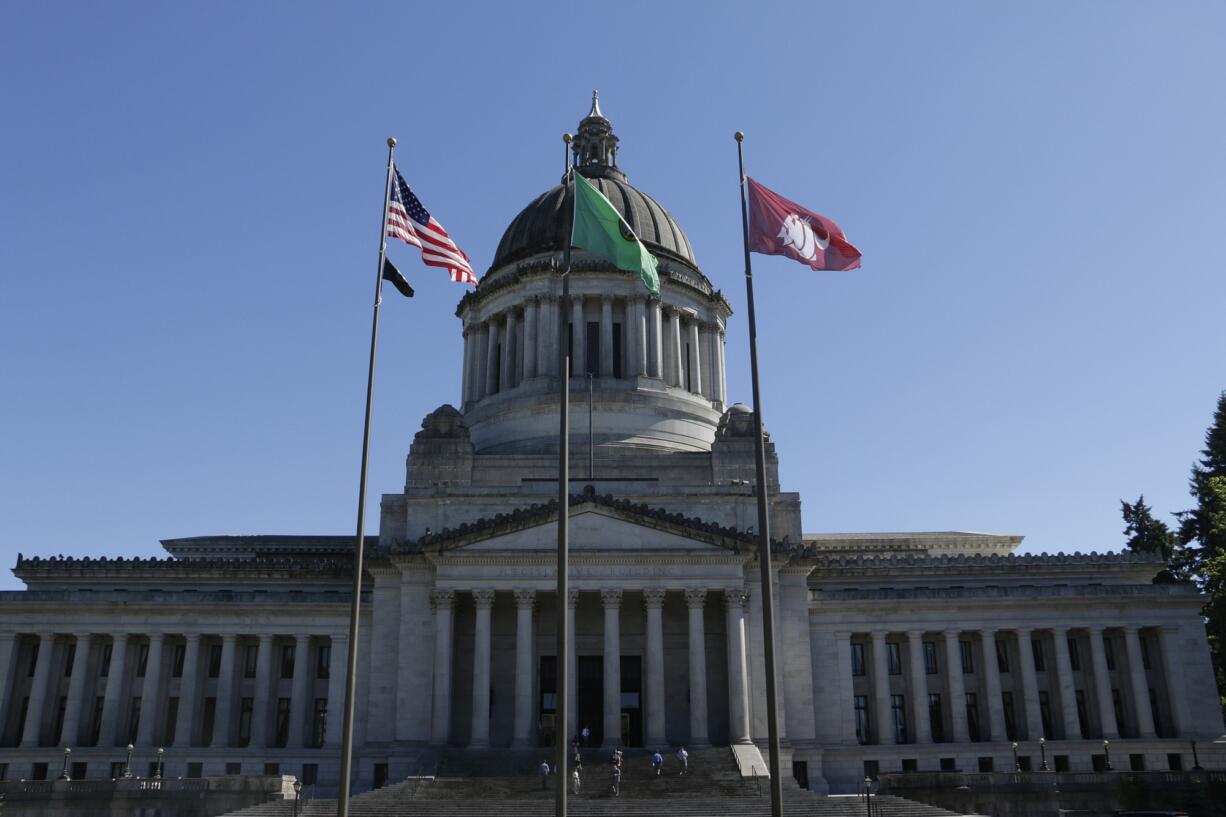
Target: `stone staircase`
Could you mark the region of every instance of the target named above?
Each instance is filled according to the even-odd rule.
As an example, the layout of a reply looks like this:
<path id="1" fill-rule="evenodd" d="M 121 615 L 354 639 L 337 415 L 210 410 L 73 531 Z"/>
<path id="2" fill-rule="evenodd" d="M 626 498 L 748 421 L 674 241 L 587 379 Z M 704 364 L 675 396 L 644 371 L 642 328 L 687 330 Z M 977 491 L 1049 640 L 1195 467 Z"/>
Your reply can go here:
<path id="1" fill-rule="evenodd" d="M 607 750 L 584 750 L 580 793 L 568 796 L 568 813 L 580 817 L 763 817 L 770 814 L 768 782 L 743 779 L 737 770 L 728 747 L 691 751 L 689 773 L 681 776 L 675 758 L 667 755 L 663 774 L 657 778 L 650 764 L 650 750 L 625 749 L 620 797 L 611 795 L 611 752 Z M 554 813 L 554 774 L 548 778 L 548 788 L 543 791 L 536 770 L 543 759 L 552 759 L 548 750 L 503 750 L 492 751 L 444 750 L 437 757 L 433 775 L 412 778 L 351 798 L 349 808 L 350 817 L 549 817 Z M 787 777 L 784 789 L 784 814 L 799 817 L 863 817 L 866 808 L 862 797 L 814 795 Z M 953 813 L 898 797 L 881 795 L 873 798 L 874 817 L 950 817 Z M 294 803 L 280 800 L 230 813 L 227 817 L 292 817 Z M 336 813 L 336 800 L 312 800 L 299 803 L 298 817 L 331 817 Z"/>

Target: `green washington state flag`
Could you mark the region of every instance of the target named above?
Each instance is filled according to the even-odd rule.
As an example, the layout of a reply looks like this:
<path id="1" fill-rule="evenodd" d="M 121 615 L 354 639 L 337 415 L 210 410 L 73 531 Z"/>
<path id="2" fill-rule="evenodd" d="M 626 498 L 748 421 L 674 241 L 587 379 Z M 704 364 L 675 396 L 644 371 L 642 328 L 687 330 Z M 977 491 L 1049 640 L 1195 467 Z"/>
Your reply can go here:
<path id="1" fill-rule="evenodd" d="M 646 248 L 612 204 L 601 192 L 579 173 L 575 173 L 574 217 L 571 242 L 573 246 L 588 250 L 604 257 L 621 270 L 638 273 L 649 292 L 659 296 L 660 287 L 657 269 L 658 261 Z"/>

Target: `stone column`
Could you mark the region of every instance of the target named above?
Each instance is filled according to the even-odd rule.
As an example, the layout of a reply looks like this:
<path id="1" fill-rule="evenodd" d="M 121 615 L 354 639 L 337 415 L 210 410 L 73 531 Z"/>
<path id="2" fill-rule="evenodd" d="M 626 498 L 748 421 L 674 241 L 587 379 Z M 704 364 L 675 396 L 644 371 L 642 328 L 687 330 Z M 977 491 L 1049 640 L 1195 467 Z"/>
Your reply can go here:
<path id="1" fill-rule="evenodd" d="M 979 630 L 983 657 L 982 662 L 989 719 L 990 739 L 997 742 L 1006 740 L 1006 732 L 999 669 L 996 656 L 995 630 L 986 628 Z"/>
<path id="2" fill-rule="evenodd" d="M 1075 696 L 1075 681 L 1073 675 L 1068 644 L 1068 629 L 1063 627 L 1054 627 L 1052 631 L 1054 646 L 1056 678 L 1060 700 L 1063 735 L 1065 740 L 1083 740 L 1078 717 Z"/>
<path id="3" fill-rule="evenodd" d="M 471 330 L 466 325 L 463 329 L 463 342 L 461 396 L 461 407 L 466 406 L 471 398 L 471 362 L 475 338 Z"/>
<path id="4" fill-rule="evenodd" d="M 185 653 L 183 669 L 181 677 L 179 701 L 173 745 L 177 747 L 187 747 L 191 746 L 195 721 L 194 715 L 199 677 L 199 658 L 201 642 L 201 634 L 189 633 L 184 635 L 185 641 Z"/>
<path id="5" fill-rule="evenodd" d="M 472 363 L 472 400 L 477 401 L 483 398 L 487 393 L 487 363 L 489 355 L 489 323 L 482 322 L 477 329 L 477 342 Z"/>
<path id="6" fill-rule="evenodd" d="M 891 745 L 895 743 L 895 736 L 892 712 L 886 639 L 888 632 L 882 631 L 871 632 L 873 659 L 872 664 L 878 743 L 882 745 Z"/>
<path id="7" fill-rule="evenodd" d="M 17 633 L 0 633 L 0 735 L 4 734 L 7 727 L 7 720 L 6 716 L 9 708 L 16 671 L 17 645 Z M 71 707 L 71 698 L 68 706 Z"/>
<path id="8" fill-rule="evenodd" d="M 647 332 L 647 372 L 648 376 L 664 379 L 663 351 L 664 345 L 663 336 L 661 300 L 657 297 L 652 297 L 647 301 L 648 311 L 646 326 Z"/>
<path id="9" fill-rule="evenodd" d="M 113 644 L 104 696 L 104 704 L 102 712 L 98 746 L 103 747 L 116 746 L 118 721 L 126 662 L 126 654 L 128 643 L 128 635 L 120 633 L 113 636 Z M 31 711 L 33 711 L 33 700 L 31 700 Z"/>
<path id="10" fill-rule="evenodd" d="M 535 655 L 533 636 L 533 607 L 536 593 L 534 589 L 514 590 L 517 610 L 515 700 L 513 741 L 516 746 L 527 747 L 534 745 L 533 710 L 533 666 Z"/>
<path id="11" fill-rule="evenodd" d="M 1138 627 L 1133 625 L 1123 627 L 1127 657 L 1129 667 L 1131 691 L 1137 718 L 1138 737 L 1142 739 L 1151 739 L 1156 737 L 1153 714 L 1148 693 L 1148 684 L 1143 661 Z"/>
<path id="12" fill-rule="evenodd" d="M 237 634 L 222 634 L 222 650 L 217 684 L 211 746 L 213 748 L 224 748 L 230 745 L 229 735 L 230 731 L 233 696 L 235 681 L 235 659 L 237 640 Z M 300 702 L 297 695 L 297 681 L 299 666 L 302 660 L 300 652 L 296 650 L 295 667 L 295 699 L 293 703 L 301 715 Z M 295 734 L 291 710 L 291 735 Z M 296 744 L 291 741 L 288 746 L 301 746 L 301 743 Z"/>
<path id="13" fill-rule="evenodd" d="M 142 686 L 142 710 L 139 722 L 136 743 L 136 747 L 153 747 L 156 730 L 156 723 L 160 710 L 162 657 L 165 637 L 163 633 L 152 633 L 149 637 L 149 648 L 146 663 L 145 675 Z M 78 639 L 77 661 L 83 660 Z M 77 672 L 74 665 L 74 677 Z M 72 699 L 70 695 L 70 707 Z"/>
<path id="14" fill-rule="evenodd" d="M 571 321 L 572 343 L 572 372 L 575 377 L 583 378 L 586 372 L 586 321 L 584 311 L 584 296 L 572 294 L 572 316 Z"/>
<path id="15" fill-rule="evenodd" d="M 537 334 L 538 342 L 538 374 L 544 376 L 551 376 L 556 374 L 558 353 L 557 340 L 557 325 L 558 301 L 557 297 L 551 294 L 541 295 L 538 310 L 538 318 L 539 326 Z"/>
<path id="16" fill-rule="evenodd" d="M 1176 654 L 1177 649 L 1176 640 L 1178 636 L 1178 627 L 1171 625 L 1165 625 L 1158 628 L 1163 666 L 1164 677 L 1171 718 L 1171 737 L 1180 737 L 1192 731 L 1192 725 L 1187 714 L 1185 697 L 1182 693 L 1184 688 L 1183 677 L 1183 666 Z"/>
<path id="17" fill-rule="evenodd" d="M 495 591 L 491 589 L 480 589 L 472 591 L 476 612 L 475 617 L 471 731 L 470 747 L 489 747 L 490 727 L 490 703 L 491 613 L 495 595 Z"/>
<path id="18" fill-rule="evenodd" d="M 263 748 L 267 746 L 268 725 L 270 718 L 270 698 L 274 642 L 274 636 L 270 634 L 260 634 L 257 650 L 257 662 L 252 717 L 249 746 Z M 345 673 L 338 668 L 348 665 L 339 662 L 347 662 L 347 656 L 337 656 L 334 649 L 333 658 L 335 670 L 330 674 L 334 677 L 340 676 L 343 680 Z M 336 711 L 338 723 L 342 705 L 338 702 Z"/>
<path id="19" fill-rule="evenodd" d="M 517 338 L 517 317 L 516 312 L 512 309 L 507 311 L 502 349 L 502 370 L 500 390 L 507 391 L 514 387 L 516 382 L 517 362 L 516 342 Z"/>
<path id="20" fill-rule="evenodd" d="M 324 738 L 326 747 L 333 748 L 339 747 L 342 739 L 349 643 L 348 632 L 331 635 L 331 658 L 327 690 L 328 699 Z M 263 652 L 263 644 L 261 643 L 261 655 Z"/>
<path id="21" fill-rule="evenodd" d="M 60 734 L 57 738 L 57 742 L 65 746 L 75 747 L 79 745 L 80 720 L 85 704 L 83 697 L 85 687 L 92 634 L 88 633 L 76 634 L 76 647 L 66 704 L 64 719 Z M 0 734 L 3 729 L 3 710 L 0 710 Z M 0 653 L 0 667 L 3 666 L 3 657 Z M 0 671 L 0 684 L 4 681 L 3 675 Z"/>
<path id="22" fill-rule="evenodd" d="M 539 315 L 537 298 L 529 296 L 524 305 L 523 376 L 525 380 L 535 378 L 538 373 L 538 349 Z"/>
<path id="23" fill-rule="evenodd" d="M 690 703 L 690 745 L 707 745 L 708 739 L 705 638 L 704 613 L 706 589 L 691 589 L 685 591 L 688 613 L 689 677 Z"/>
<path id="24" fill-rule="evenodd" d="M 852 665 L 852 650 L 851 641 L 852 633 L 848 631 L 838 631 L 833 634 L 837 661 L 837 668 L 834 685 L 835 689 L 834 699 L 839 702 L 835 708 L 837 725 L 835 735 L 840 736 L 844 742 L 854 745 L 857 741 L 854 702 L 854 679 Z M 871 741 L 871 735 L 864 735 L 865 741 Z"/>
<path id="25" fill-rule="evenodd" d="M 699 365 L 699 370 L 701 374 L 700 384 L 701 388 L 696 393 L 713 400 L 714 399 L 711 363 L 712 358 L 711 351 L 710 333 L 707 324 L 696 319 L 696 328 L 693 333 L 697 339 L 697 345 L 698 353 L 695 357 Z"/>
<path id="26" fill-rule="evenodd" d="M 931 724 L 928 709 L 928 692 L 926 668 L 923 651 L 923 631 L 911 630 L 907 634 L 909 644 L 912 708 L 912 715 L 915 726 L 915 742 L 921 744 L 932 743 Z"/>
<path id="27" fill-rule="evenodd" d="M 613 377 L 613 331 L 612 298 L 608 296 L 601 296 L 600 336 L 600 365 L 599 377 Z"/>
<path id="28" fill-rule="evenodd" d="M 431 744 L 446 745 L 450 737 L 452 681 L 453 617 L 455 594 L 453 590 L 442 589 L 431 592 L 431 599 L 435 612 L 435 661 L 433 681 L 433 701 L 431 727 Z"/>
<path id="29" fill-rule="evenodd" d="M 646 326 L 646 300 L 641 296 L 635 296 L 631 302 L 633 308 L 630 312 L 630 335 L 633 339 L 634 352 L 630 373 L 635 376 L 645 376 L 648 371 L 648 345 Z"/>
<path id="30" fill-rule="evenodd" d="M 575 646 L 576 636 L 576 626 L 575 615 L 580 591 L 576 589 L 568 589 L 567 610 L 567 641 L 568 663 L 565 672 L 567 688 L 567 719 L 570 730 L 577 732 L 584 724 L 578 724 L 577 689 L 577 655 Z"/>
<path id="31" fill-rule="evenodd" d="M 607 589 L 601 591 L 604 619 L 603 671 L 604 678 L 603 689 L 604 695 L 603 717 L 604 746 L 621 746 L 620 625 L 620 606 L 622 591 L 618 589 Z"/>
<path id="32" fill-rule="evenodd" d="M 1114 709 L 1110 679 L 1108 673 L 1104 643 L 1104 635 L 1102 626 L 1088 626 L 1092 665 L 1102 736 L 1107 739 L 1117 739 L 1119 735 Z"/>
<path id="33" fill-rule="evenodd" d="M 744 614 L 745 593 L 739 589 L 725 589 L 724 594 L 726 609 L 729 716 L 729 743 L 750 743 L 749 716 L 746 677 L 746 662 Z"/>
<path id="34" fill-rule="evenodd" d="M 669 310 L 670 328 L 670 345 L 671 359 L 670 364 L 671 374 L 669 384 L 683 389 L 685 381 L 683 367 L 681 331 L 681 319 L 680 312 L 673 307 Z"/>
<path id="35" fill-rule="evenodd" d="M 305 745 L 305 726 L 307 707 L 306 700 L 308 696 L 308 681 L 310 666 L 310 634 L 296 634 L 296 639 L 291 690 L 290 717 L 286 747 L 290 749 L 302 749 Z"/>
<path id="36" fill-rule="evenodd" d="M 40 745 L 42 719 L 45 711 L 45 705 L 51 674 L 55 634 L 48 632 L 39 635 L 39 642 L 33 679 L 31 684 L 24 727 L 20 744 L 21 748 L 34 748 Z M 107 705 L 111 703 L 110 682 L 107 684 Z"/>
<path id="37" fill-rule="evenodd" d="M 689 391 L 699 395 L 703 394 L 702 362 L 700 353 L 699 326 L 696 318 L 692 318 L 689 322 L 688 331 L 690 380 Z"/>
<path id="38" fill-rule="evenodd" d="M 718 399 L 725 407 L 728 403 L 727 396 L 725 351 L 725 332 L 720 329 L 714 333 L 715 341 L 715 352 L 716 378 L 718 386 Z"/>
<path id="39" fill-rule="evenodd" d="M 505 382 L 499 383 L 500 364 L 499 351 L 500 328 L 497 317 L 492 317 L 487 322 L 487 340 L 486 344 L 487 350 L 485 368 L 485 384 L 483 392 L 484 396 L 494 395 L 500 387 L 505 388 Z"/>
<path id="40" fill-rule="evenodd" d="M 1032 642 L 1032 630 L 1028 628 L 1020 628 L 1015 631 L 1018 643 L 1019 662 L 1022 678 L 1024 707 L 1027 732 L 1026 736 L 1028 740 L 1034 741 L 1041 737 L 1045 737 L 1039 704 L 1039 698 Z"/>
<path id="41" fill-rule="evenodd" d="M 949 707 L 953 735 L 952 740 L 956 743 L 964 743 L 970 741 L 966 710 L 965 681 L 961 663 L 960 631 L 954 629 L 944 630 L 946 658 L 946 669 L 948 680 Z"/>
<path id="42" fill-rule="evenodd" d="M 648 589 L 643 591 L 646 615 L 646 645 L 645 656 L 646 694 L 644 703 L 645 713 L 645 742 L 648 747 L 666 746 L 665 691 L 663 663 L 664 659 L 662 614 L 662 608 L 667 591 L 660 589 Z"/>

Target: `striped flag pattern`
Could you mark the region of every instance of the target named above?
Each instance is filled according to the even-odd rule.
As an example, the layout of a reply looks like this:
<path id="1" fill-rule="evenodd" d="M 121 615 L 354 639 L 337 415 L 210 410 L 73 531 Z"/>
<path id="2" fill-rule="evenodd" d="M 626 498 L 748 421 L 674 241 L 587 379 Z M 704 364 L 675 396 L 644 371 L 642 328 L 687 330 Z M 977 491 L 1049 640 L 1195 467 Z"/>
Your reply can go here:
<path id="1" fill-rule="evenodd" d="M 467 256 L 454 242 L 439 222 L 432 217 L 412 191 L 399 172 L 398 168 L 394 168 L 394 178 L 391 190 L 387 214 L 386 236 L 397 238 L 421 249 L 423 263 L 446 269 L 452 281 L 477 285 L 478 279 Z"/>

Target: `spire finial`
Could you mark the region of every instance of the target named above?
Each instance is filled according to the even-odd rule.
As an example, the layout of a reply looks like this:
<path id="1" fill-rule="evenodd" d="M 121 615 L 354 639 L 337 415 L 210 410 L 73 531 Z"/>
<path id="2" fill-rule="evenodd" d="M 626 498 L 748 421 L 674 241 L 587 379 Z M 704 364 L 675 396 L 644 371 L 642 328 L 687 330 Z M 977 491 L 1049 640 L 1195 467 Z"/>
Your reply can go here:
<path id="1" fill-rule="evenodd" d="M 592 104 L 591 109 L 588 115 L 590 117 L 604 117 L 599 106 L 598 91 L 593 89 L 592 96 Z"/>

